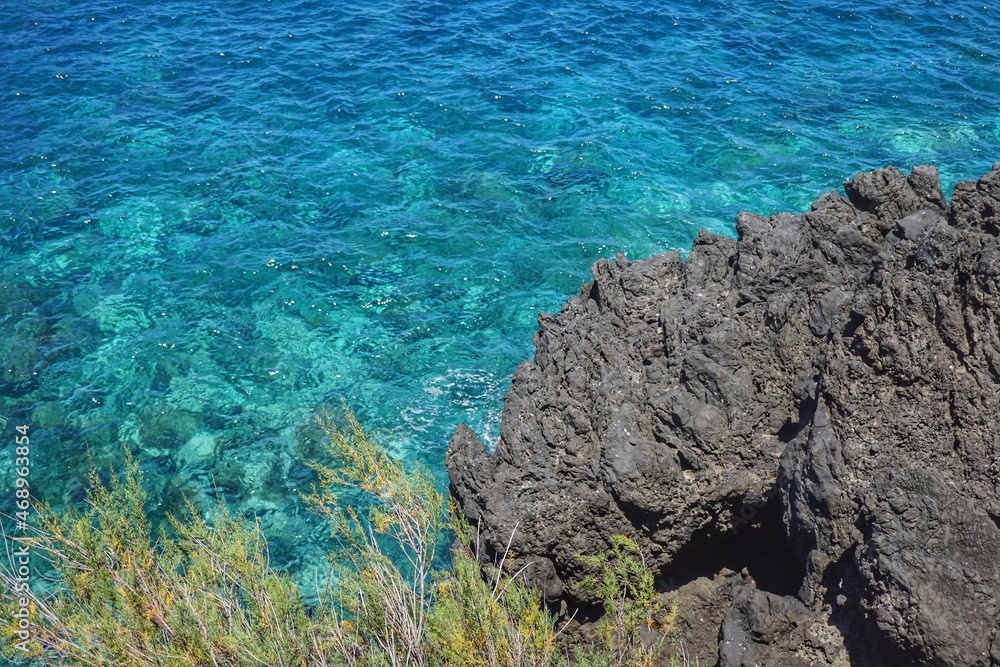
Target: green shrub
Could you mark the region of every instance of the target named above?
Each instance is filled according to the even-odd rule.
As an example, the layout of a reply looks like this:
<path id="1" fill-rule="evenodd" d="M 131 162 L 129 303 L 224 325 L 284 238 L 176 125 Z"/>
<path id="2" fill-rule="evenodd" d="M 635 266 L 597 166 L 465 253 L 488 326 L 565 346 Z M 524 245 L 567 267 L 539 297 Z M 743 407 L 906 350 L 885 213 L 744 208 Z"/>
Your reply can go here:
<path id="1" fill-rule="evenodd" d="M 94 472 L 87 510 L 80 512 L 68 510 L 60 514 L 41 506 L 32 550 L 46 559 L 54 572 L 58 589 L 50 596 L 31 591 L 32 621 L 30 655 L 72 665 L 184 666 L 203 665 L 231 666 L 261 664 L 289 667 L 307 664 L 314 650 L 315 617 L 307 614 L 295 585 L 286 574 L 272 572 L 267 564 L 266 542 L 260 528 L 234 518 L 220 505 L 211 528 L 195 513 L 185 522 L 173 521 L 176 537 L 161 536 L 152 543 L 144 506 L 146 498 L 137 464 L 128 458 L 121 478 L 116 477 L 105 487 Z M 11 619 L 15 598 L 11 571 L 4 572 L 6 619 Z M 8 659 L 22 658 L 24 653 L 9 640 L 2 646 Z"/>
<path id="2" fill-rule="evenodd" d="M 458 538 L 452 551 L 452 569 L 437 582 L 429 632 L 429 647 L 434 664 L 462 667 L 526 667 L 550 664 L 556 655 L 556 617 L 545 610 L 540 590 L 526 585 L 517 572 L 510 573 L 514 561 L 508 553 L 497 567 L 486 567 L 480 559 L 478 545 L 473 542 L 468 524 L 453 512 L 453 522 Z M 474 544 L 475 552 L 464 545 Z"/>
<path id="3" fill-rule="evenodd" d="M 598 634 L 603 642 L 603 651 L 592 647 L 587 653 L 586 664 L 643 667 L 673 662 L 673 652 L 677 638 L 676 623 L 678 612 L 678 601 L 675 597 L 670 605 L 665 604 L 657 593 L 653 574 L 636 543 L 624 535 L 616 535 L 611 538 L 611 552 L 578 556 L 579 560 L 598 572 L 583 579 L 580 586 L 582 590 L 595 596 L 603 603 L 605 615 L 598 625 Z"/>
<path id="4" fill-rule="evenodd" d="M 308 609 L 290 576 L 270 569 L 266 541 L 260 527 L 232 516 L 220 502 L 210 523 L 189 505 L 187 519 L 170 518 L 171 534 L 162 531 L 153 541 L 145 508 L 146 498 L 138 465 L 128 456 L 123 470 L 105 486 L 93 471 L 86 510 L 55 512 L 41 505 L 31 551 L 45 558 L 54 574 L 49 593 L 38 587 L 29 592 L 32 628 L 28 654 L 15 648 L 18 593 L 13 568 L 2 570 L 3 657 L 16 661 L 78 666 L 165 667 L 323 667 L 331 665 L 370 667 L 541 667 L 565 665 L 648 665 L 664 657 L 673 611 L 657 603 L 650 575 L 634 542 L 616 537 L 610 554 L 582 557 L 601 574 L 585 583 L 604 601 L 608 614 L 600 646 L 570 650 L 557 647 L 556 618 L 546 610 L 540 592 L 527 584 L 509 552 L 497 564 L 484 561 L 468 524 L 446 505 L 429 472 L 419 465 L 408 469 L 385 452 L 348 411 L 343 429 L 324 416 L 318 421 L 326 437 L 327 463 L 315 463 L 319 484 L 304 500 L 327 520 L 340 547 L 331 557 L 334 575 L 325 599 Z M 345 495 L 368 509 L 363 512 L 338 500 Z M 436 567 L 444 553 L 451 556 L 448 567 Z"/>
<path id="5" fill-rule="evenodd" d="M 313 464 L 319 476 L 319 488 L 306 498 L 313 509 L 326 517 L 343 548 L 332 557 L 338 574 L 337 605 L 340 620 L 333 635 L 337 655 L 359 665 L 535 666 L 548 664 L 555 650 L 554 618 L 543 610 L 541 595 L 503 567 L 489 568 L 489 578 L 478 555 L 463 545 L 471 543 L 469 526 L 455 514 L 445 515 L 444 499 L 428 470 L 418 465 L 408 470 L 384 451 L 348 412 L 346 429 L 337 428 L 327 417 L 320 420 L 332 465 Z M 450 528 L 458 534 L 451 552 L 451 569 L 434 570 L 436 551 Z M 336 496 L 349 488 L 364 494 L 368 511 L 363 516 L 352 507 L 342 507 Z"/>
<path id="6" fill-rule="evenodd" d="M 327 438 L 326 450 L 332 464 L 312 464 L 319 477 L 319 488 L 304 499 L 315 511 L 326 517 L 341 548 L 332 558 L 337 578 L 336 605 L 340 618 L 332 637 L 337 654 L 357 665 L 428 665 L 425 639 L 435 553 L 446 528 L 442 496 L 428 470 L 418 465 L 408 472 L 369 436 L 351 413 L 347 413 L 347 429 L 337 428 L 326 415 L 318 421 Z M 336 496 L 346 490 L 362 492 L 369 510 L 362 516 L 355 507 L 342 507 Z"/>

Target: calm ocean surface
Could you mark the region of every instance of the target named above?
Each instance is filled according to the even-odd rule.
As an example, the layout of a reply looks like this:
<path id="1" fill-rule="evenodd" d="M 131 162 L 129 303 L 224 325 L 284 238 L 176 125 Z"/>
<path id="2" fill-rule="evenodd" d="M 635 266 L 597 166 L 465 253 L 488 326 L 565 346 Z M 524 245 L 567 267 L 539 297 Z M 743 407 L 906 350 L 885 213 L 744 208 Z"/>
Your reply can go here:
<path id="1" fill-rule="evenodd" d="M 0 421 L 6 442 L 0 462 L 0 494 L 11 496 L 14 426 L 32 428 L 34 492 L 57 506 L 82 501 L 87 468 L 121 461 L 123 440 L 141 461 L 154 504 L 172 510 L 185 495 L 207 506 L 217 490 L 236 511 L 261 517 L 276 565 L 302 569 L 324 551 L 324 528 L 301 508 L 295 493 L 312 479 L 303 461 L 316 453 L 311 414 L 344 399 L 395 451 L 428 464 L 444 480 L 443 455 L 451 430 L 465 420 L 488 441 L 497 437 L 503 397 L 516 364 L 532 356 L 537 314 L 555 310 L 588 279 L 591 262 L 621 252 L 634 259 L 689 245 L 699 228 L 732 235 L 737 211 L 805 210 L 816 196 L 863 169 L 935 163 L 949 194 L 956 181 L 982 175 L 1000 156 L 1000 10 L 984 2 L 573 1 L 500 2 L 241 0 L 106 1 L 7 0 L 0 15 L 0 361 Z"/>

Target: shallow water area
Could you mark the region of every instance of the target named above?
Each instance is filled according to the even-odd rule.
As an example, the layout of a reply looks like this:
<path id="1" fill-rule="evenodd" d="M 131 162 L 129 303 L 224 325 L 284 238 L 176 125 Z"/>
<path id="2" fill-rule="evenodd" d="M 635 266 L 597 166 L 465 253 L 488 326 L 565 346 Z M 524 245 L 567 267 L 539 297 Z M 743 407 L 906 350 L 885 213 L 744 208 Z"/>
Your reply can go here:
<path id="1" fill-rule="evenodd" d="M 185 495 L 207 508 L 217 492 L 239 513 L 261 516 L 277 566 L 303 570 L 322 555 L 326 530 L 303 510 L 297 495 L 313 478 L 304 461 L 317 453 L 311 415 L 345 400 L 397 453 L 427 463 L 444 484 L 443 455 L 451 430 L 465 420 L 488 441 L 497 438 L 503 396 L 517 363 L 530 358 L 538 312 L 555 310 L 588 279 L 591 262 L 621 252 L 634 259 L 689 246 L 699 228 L 732 236 L 737 211 L 804 210 L 820 194 L 860 171 L 887 165 L 936 164 L 949 194 L 956 181 L 984 173 L 1000 155 L 1000 9 L 973 3 L 680 2 L 643 5 L 620 2 L 322 3 L 306 0 L 120 3 L 92 1 L 14 3 L 0 16 L 0 90 L 6 115 L 0 126 L 0 415 L 11 446 L 15 424 L 32 428 L 34 492 L 58 507 L 84 499 L 87 468 L 121 461 L 121 441 L 139 457 L 156 507 L 176 511 Z M 11 496 L 13 454 L 0 458 L 0 494 Z"/>

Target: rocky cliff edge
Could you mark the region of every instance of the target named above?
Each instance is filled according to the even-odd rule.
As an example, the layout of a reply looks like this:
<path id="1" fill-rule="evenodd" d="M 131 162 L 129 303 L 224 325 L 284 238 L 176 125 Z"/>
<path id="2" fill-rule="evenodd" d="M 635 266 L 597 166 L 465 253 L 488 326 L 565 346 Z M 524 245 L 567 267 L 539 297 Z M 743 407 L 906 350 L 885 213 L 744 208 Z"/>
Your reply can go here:
<path id="1" fill-rule="evenodd" d="M 681 634 L 702 665 L 1000 665 L 1000 164 L 977 181 L 959 183 L 948 206 L 933 167 L 916 167 L 908 176 L 893 167 L 859 175 L 845 184 L 846 195 L 824 193 L 806 214 L 739 215 L 738 240 L 701 233 L 685 262 L 675 252 L 635 262 L 601 260 L 593 266 L 593 279 L 555 315 L 540 316 L 535 359 L 518 367 L 504 405 L 500 438 L 492 455 L 464 424 L 452 436 L 447 458 L 452 494 L 490 548 L 500 553 L 508 544 L 552 601 L 586 610 L 591 603 L 576 587 L 585 570 L 577 554 L 604 551 L 614 533 L 635 538 L 653 563 L 662 587 L 681 590 Z"/>

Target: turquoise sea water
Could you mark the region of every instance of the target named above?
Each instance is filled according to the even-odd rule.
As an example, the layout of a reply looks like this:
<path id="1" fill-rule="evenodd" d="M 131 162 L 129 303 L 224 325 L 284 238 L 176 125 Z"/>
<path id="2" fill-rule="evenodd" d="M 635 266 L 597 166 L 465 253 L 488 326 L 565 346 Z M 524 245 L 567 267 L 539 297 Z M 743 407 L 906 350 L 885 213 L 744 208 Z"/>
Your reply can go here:
<path id="1" fill-rule="evenodd" d="M 949 192 L 957 180 L 979 176 L 1000 158 L 1000 11 L 982 2 L 625 2 L 621 0 L 506 2 L 256 0 L 135 2 L 27 0 L 5 2 L 0 17 L 0 419 L 5 422 L 0 493 L 11 496 L 14 425 L 32 427 L 34 492 L 57 506 L 81 502 L 87 467 L 121 460 L 123 440 L 142 462 L 155 504 L 169 510 L 185 495 L 207 505 L 217 490 L 238 512 L 262 517 L 277 566 L 302 567 L 323 551 L 323 529 L 301 509 L 294 492 L 312 479 L 303 461 L 316 451 L 308 421 L 318 408 L 346 401 L 396 452 L 424 461 L 442 478 L 446 439 L 462 420 L 490 441 L 497 436 L 503 397 L 516 364 L 530 356 L 538 312 L 555 310 L 589 278 L 590 263 L 620 251 L 633 259 L 689 245 L 699 228 L 732 235 L 737 211 L 799 210 L 856 172 L 887 165 L 937 164 Z"/>

